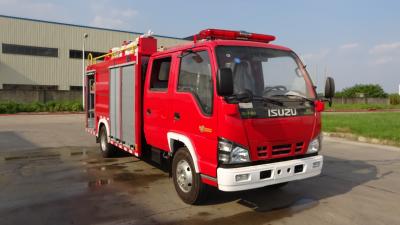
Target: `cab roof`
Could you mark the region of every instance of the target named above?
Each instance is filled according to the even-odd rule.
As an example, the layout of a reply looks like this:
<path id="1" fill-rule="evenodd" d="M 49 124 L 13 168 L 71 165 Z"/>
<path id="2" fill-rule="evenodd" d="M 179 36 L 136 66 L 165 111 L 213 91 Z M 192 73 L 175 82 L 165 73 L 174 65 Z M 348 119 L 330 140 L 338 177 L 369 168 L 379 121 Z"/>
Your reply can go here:
<path id="1" fill-rule="evenodd" d="M 156 57 L 161 56 L 166 54 L 170 54 L 176 52 L 194 48 L 203 47 L 207 47 L 214 48 L 217 46 L 243 46 L 254 47 L 267 48 L 280 50 L 287 51 L 292 51 L 291 49 L 283 46 L 272 44 L 267 43 L 259 42 L 244 40 L 227 40 L 217 39 L 215 40 L 203 40 L 195 42 L 191 42 L 183 44 L 170 47 L 152 54 L 152 57 Z"/>

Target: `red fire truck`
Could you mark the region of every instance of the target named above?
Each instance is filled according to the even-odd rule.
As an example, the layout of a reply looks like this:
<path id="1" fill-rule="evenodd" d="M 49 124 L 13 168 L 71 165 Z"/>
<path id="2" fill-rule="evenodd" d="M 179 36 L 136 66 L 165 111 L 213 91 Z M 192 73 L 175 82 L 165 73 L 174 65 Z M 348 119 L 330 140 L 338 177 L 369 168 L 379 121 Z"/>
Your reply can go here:
<path id="1" fill-rule="evenodd" d="M 290 181 L 303 179 L 320 175 L 324 158 L 319 153 L 321 146 L 321 113 L 324 109 L 324 102 L 330 100 L 334 93 L 334 82 L 332 78 L 327 77 L 324 97 L 317 96 L 316 89 L 299 57 L 290 48 L 269 44 L 276 39 L 270 35 L 215 29 L 206 29 L 193 36 L 193 42 L 157 51 L 157 39 L 149 35 L 143 35 L 130 43 L 125 42 L 122 47 L 111 50 L 109 54 L 90 60 L 85 76 L 86 130 L 95 136 L 104 157 L 111 157 L 117 150 L 123 150 L 141 158 L 147 158 L 160 163 L 167 163 L 177 192 L 181 199 L 188 204 L 195 204 L 205 198 L 207 186 L 213 186 L 222 191 L 239 191 L 267 186 L 280 187 Z"/>

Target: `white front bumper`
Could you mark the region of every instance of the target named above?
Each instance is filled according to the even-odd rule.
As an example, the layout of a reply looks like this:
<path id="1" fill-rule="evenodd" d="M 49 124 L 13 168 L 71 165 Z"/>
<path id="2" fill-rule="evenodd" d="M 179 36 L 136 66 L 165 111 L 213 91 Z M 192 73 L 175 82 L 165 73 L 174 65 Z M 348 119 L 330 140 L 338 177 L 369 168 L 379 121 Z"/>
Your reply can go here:
<path id="1" fill-rule="evenodd" d="M 323 161 L 323 156 L 319 155 L 310 157 L 268 164 L 235 168 L 218 168 L 217 171 L 218 188 L 222 191 L 237 191 L 251 189 L 290 181 L 303 179 L 319 175 L 321 173 Z M 236 176 L 241 174 L 249 174 L 249 179 L 241 181 L 236 181 Z M 271 170 L 271 176 L 260 180 L 260 172 Z M 297 171 L 295 173 L 295 166 L 298 166 L 303 164 L 303 168 L 301 172 Z"/>

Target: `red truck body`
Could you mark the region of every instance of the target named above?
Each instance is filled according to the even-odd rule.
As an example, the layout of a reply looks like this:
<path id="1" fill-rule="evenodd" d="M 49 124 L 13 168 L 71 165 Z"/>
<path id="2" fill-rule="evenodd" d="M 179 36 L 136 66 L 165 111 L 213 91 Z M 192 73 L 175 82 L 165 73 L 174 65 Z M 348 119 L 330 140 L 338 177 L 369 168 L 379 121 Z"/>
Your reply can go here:
<path id="1" fill-rule="evenodd" d="M 85 90 L 86 126 L 87 131 L 95 135 L 100 143 L 103 154 L 109 155 L 110 144 L 139 157 L 159 154 L 171 162 L 171 170 L 178 194 L 187 203 L 196 203 L 204 184 L 215 186 L 224 191 L 236 191 L 278 184 L 318 175 L 321 171 L 323 159 L 318 153 L 320 149 L 321 113 L 325 104 L 317 98 L 313 84 L 300 60 L 290 49 L 268 43 L 276 38 L 272 36 L 220 30 L 205 30 L 194 36 L 193 42 L 157 52 L 157 40 L 152 37 L 139 37 L 133 51 L 128 52 L 124 50 L 106 55 L 104 61 L 87 66 Z M 240 100 L 243 92 L 236 92 L 229 96 L 219 95 L 221 67 L 229 67 L 234 87 L 238 87 L 248 81 L 239 81 L 242 75 L 250 71 L 253 77 L 260 76 L 264 82 L 251 82 L 254 87 L 258 85 L 265 99 L 252 98 L 248 100 Z M 294 94 L 290 85 L 264 86 L 266 70 L 263 66 L 281 59 L 295 65 L 297 86 L 305 90 L 302 95 Z M 175 155 L 181 149 L 187 152 L 186 158 L 180 154 L 180 162 L 173 163 Z M 281 94 L 273 98 L 265 97 L 272 92 Z M 186 167 L 191 172 L 187 173 L 181 169 Z"/>

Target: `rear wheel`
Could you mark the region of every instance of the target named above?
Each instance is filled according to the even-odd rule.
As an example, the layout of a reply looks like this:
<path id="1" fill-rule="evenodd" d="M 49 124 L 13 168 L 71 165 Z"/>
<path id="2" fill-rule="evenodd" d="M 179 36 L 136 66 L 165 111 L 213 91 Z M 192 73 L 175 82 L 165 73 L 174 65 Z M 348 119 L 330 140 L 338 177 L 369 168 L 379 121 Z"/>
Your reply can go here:
<path id="1" fill-rule="evenodd" d="M 178 150 L 173 159 L 172 166 L 172 176 L 175 188 L 179 196 L 185 203 L 190 204 L 198 204 L 204 199 L 204 195 L 206 191 L 206 185 L 202 183 L 201 179 L 200 174 L 196 173 L 193 161 L 187 148 L 183 147 Z"/>
<path id="2" fill-rule="evenodd" d="M 100 130 L 99 138 L 100 140 L 100 149 L 103 157 L 106 158 L 113 156 L 115 153 L 115 147 L 109 143 L 108 142 L 108 137 L 107 132 L 104 126 L 102 126 Z"/>

